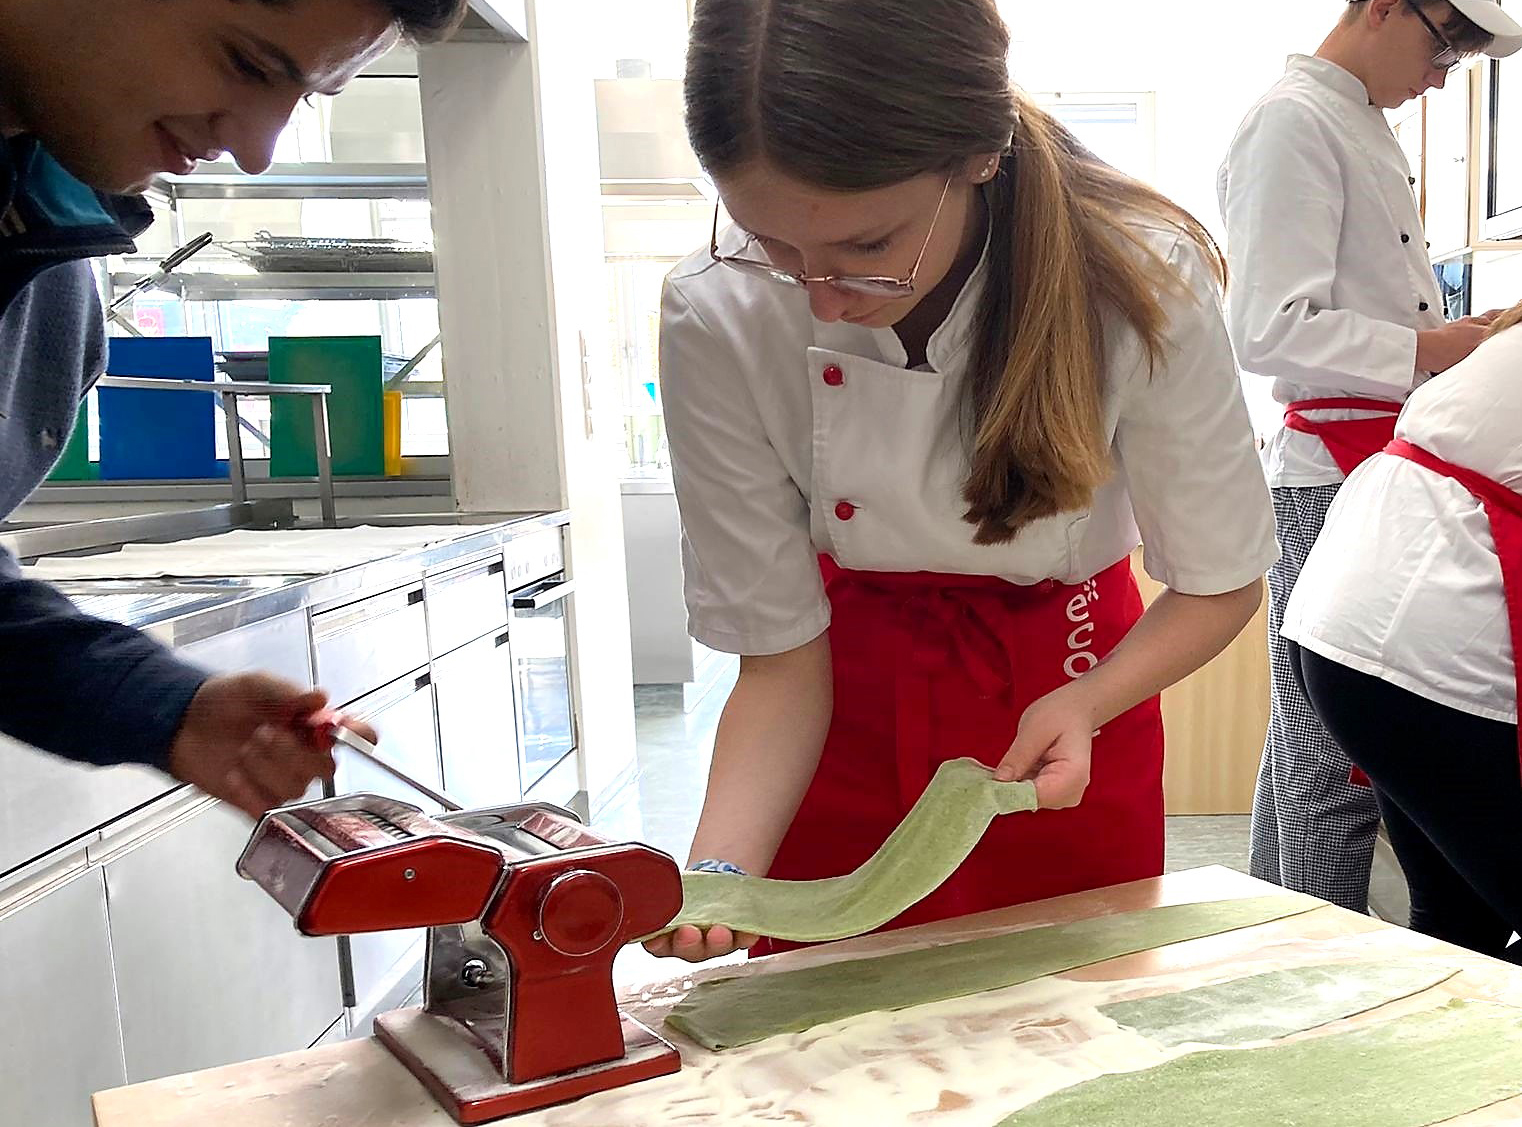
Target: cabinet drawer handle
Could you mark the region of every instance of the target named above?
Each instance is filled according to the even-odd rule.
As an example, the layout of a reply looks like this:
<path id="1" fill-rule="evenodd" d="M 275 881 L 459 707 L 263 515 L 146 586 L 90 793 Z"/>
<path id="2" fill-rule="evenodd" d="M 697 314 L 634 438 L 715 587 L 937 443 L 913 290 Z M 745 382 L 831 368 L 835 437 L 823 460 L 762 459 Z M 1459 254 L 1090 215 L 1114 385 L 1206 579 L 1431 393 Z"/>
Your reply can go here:
<path id="1" fill-rule="evenodd" d="M 363 599 L 356 603 L 314 613 L 311 618 L 315 641 L 319 644 L 356 628 L 375 623 L 423 602 L 424 594 L 422 587 L 404 591 L 395 591 Z"/>
<path id="2" fill-rule="evenodd" d="M 536 589 L 532 589 L 515 595 L 512 600 L 513 609 L 541 609 L 572 594 L 574 590 L 574 581 L 566 580 Z"/>

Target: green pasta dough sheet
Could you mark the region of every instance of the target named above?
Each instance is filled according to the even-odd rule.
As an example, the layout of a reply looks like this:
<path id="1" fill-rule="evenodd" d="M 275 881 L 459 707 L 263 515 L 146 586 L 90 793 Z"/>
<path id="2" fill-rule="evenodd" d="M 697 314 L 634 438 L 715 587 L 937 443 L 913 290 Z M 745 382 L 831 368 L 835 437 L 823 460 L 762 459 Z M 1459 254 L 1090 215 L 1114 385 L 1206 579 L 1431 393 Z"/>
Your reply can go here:
<path id="1" fill-rule="evenodd" d="M 1449 1005 L 1347 1032 L 1254 1049 L 1199 1051 L 1141 1071 L 1103 1076 L 1053 1094 L 1002 1120 L 998 1127 L 1093 1127 L 1102 1123 L 1138 1127 L 1426 1127 L 1522 1094 L 1522 1010 L 1492 1003 L 1456 1001 Z"/>
<path id="2" fill-rule="evenodd" d="M 697 985 L 668 1015 L 665 1022 L 711 1050 L 730 1048 L 873 1011 L 890 1011 L 1006 987 L 1132 953 L 1251 926 L 1313 910 L 1323 903 L 1305 895 L 1281 895 L 1158 907 L 939 946 L 788 971 L 709 981 Z"/>
<path id="3" fill-rule="evenodd" d="M 1351 1016 L 1421 992 L 1455 975 L 1457 969 L 1417 965 L 1355 963 L 1289 968 L 1187 990 L 1099 1006 L 1100 1014 L 1165 1046 L 1193 1043 L 1232 1045 L 1284 1037 Z"/>
<path id="4" fill-rule="evenodd" d="M 784 881 L 751 876 L 698 872 L 683 873 L 683 909 L 661 933 L 689 924 L 704 927 L 723 924 L 733 930 L 799 942 L 823 942 L 859 935 L 880 927 L 939 887 L 966 858 L 996 816 L 1036 809 L 1035 787 L 1027 782 L 999 782 L 977 761 L 965 758 L 942 763 L 924 793 L 875 854 L 850 874 L 812 881 Z"/>

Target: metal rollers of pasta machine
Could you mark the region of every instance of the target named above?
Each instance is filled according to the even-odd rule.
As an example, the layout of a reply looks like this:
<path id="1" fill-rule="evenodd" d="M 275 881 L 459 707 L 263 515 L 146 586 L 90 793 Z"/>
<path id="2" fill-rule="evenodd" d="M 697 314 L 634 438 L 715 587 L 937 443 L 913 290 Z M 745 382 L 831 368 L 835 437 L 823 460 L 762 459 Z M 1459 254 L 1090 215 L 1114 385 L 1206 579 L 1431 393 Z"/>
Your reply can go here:
<path id="1" fill-rule="evenodd" d="M 640 844 L 610 842 L 587 829 L 568 811 L 544 804 L 514 805 L 430 817 L 413 805 L 368 794 L 354 794 L 281 808 L 264 815 L 238 863 L 239 874 L 258 883 L 290 913 L 302 935 L 329 936 L 427 926 L 425 1005 L 385 1013 L 375 1020 L 375 1034 L 462 1124 L 478 1123 L 677 1071 L 681 1063 L 673 1046 L 617 1008 L 612 981 L 612 960 L 624 943 L 659 930 L 680 909 L 680 873 L 672 857 Z"/>

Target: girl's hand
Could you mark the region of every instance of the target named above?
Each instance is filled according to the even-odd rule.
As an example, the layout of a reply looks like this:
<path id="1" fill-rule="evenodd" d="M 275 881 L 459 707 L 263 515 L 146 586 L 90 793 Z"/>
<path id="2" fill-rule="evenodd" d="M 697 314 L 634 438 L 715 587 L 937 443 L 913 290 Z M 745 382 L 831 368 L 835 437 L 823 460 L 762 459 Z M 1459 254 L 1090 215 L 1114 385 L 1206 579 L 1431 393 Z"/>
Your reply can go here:
<path id="1" fill-rule="evenodd" d="M 689 925 L 678 928 L 674 931 L 647 941 L 643 947 L 655 956 L 680 958 L 690 962 L 700 962 L 727 955 L 738 949 L 750 947 L 760 940 L 758 936 L 746 933 L 735 933 L 725 926 L 718 925 L 705 930 Z"/>
<path id="2" fill-rule="evenodd" d="M 1090 779 L 1091 756 L 1095 719 L 1093 710 L 1078 692 L 1076 682 L 1050 693 L 1031 704 L 1021 718 L 1016 738 L 995 770 L 995 778 L 1002 781 L 1029 780 L 1035 783 L 1039 808 L 1058 809 L 1076 806 L 1082 798 Z"/>

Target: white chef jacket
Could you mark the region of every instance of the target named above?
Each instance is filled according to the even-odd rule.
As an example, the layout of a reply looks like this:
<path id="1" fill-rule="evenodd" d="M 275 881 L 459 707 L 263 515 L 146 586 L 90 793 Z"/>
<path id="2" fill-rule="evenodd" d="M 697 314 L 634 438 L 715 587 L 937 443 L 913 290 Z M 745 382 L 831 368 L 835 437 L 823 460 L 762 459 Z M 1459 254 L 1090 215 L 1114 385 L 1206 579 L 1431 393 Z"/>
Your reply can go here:
<path id="1" fill-rule="evenodd" d="M 1465 713 L 1510 723 L 1517 719 L 1514 659 L 1499 562 L 1488 519 L 1478 499 L 1459 483 L 1398 456 L 1378 454 L 1351 475 L 1338 496 L 1286 608 L 1282 635 L 1323 656 Z M 1522 491 L 1522 329 L 1511 329 L 1485 342 L 1467 359 L 1413 392 L 1397 424 L 1396 434 L 1443 460 L 1472 470 L 1514 490 Z"/>
<path id="2" fill-rule="evenodd" d="M 1082 581 L 1126 557 L 1143 535 L 1147 571 L 1181 593 L 1212 594 L 1236 590 L 1260 576 L 1277 556 L 1271 512 L 1212 277 L 1199 252 L 1172 227 L 1145 228 L 1146 242 L 1178 273 L 1187 294 L 1164 297 L 1173 349 L 1151 375 L 1138 337 L 1118 316 L 1105 329 L 1104 426 L 1112 441 L 1117 472 L 1097 492 L 1089 511 L 1063 513 L 1032 523 L 1007 545 L 976 546 L 961 492 L 969 464 L 960 421 L 972 326 L 986 266 L 980 262 L 927 347 L 928 365 L 913 370 L 894 331 L 813 320 L 806 293 L 715 264 L 705 248 L 676 267 L 665 282 L 661 335 L 661 382 L 674 481 L 683 524 L 684 583 L 691 635 L 713 649 L 744 654 L 781 653 L 820 636 L 831 620 L 816 557 L 825 552 L 847 569 L 992 575 L 1020 584 Z M 722 238 L 726 249 L 737 249 L 743 236 L 733 227 Z"/>
<path id="3" fill-rule="evenodd" d="M 1243 371 L 1273 380 L 1273 398 L 1285 404 L 1307 399 L 1352 396 L 1402 401 L 1415 385 L 1416 332 L 1444 324 L 1442 299 L 1429 260 L 1407 161 L 1382 111 L 1370 104 L 1362 81 L 1327 59 L 1291 55 L 1284 77 L 1246 114 L 1218 174 L 1218 197 L 1226 228 L 1229 266 L 1228 325 Z M 1317 436 L 1280 428 L 1264 449 L 1264 467 L 1272 486 L 1311 486 L 1340 483 L 1343 476 Z M 1332 410 L 1312 414 L 1318 420 L 1369 417 L 1367 412 Z"/>

